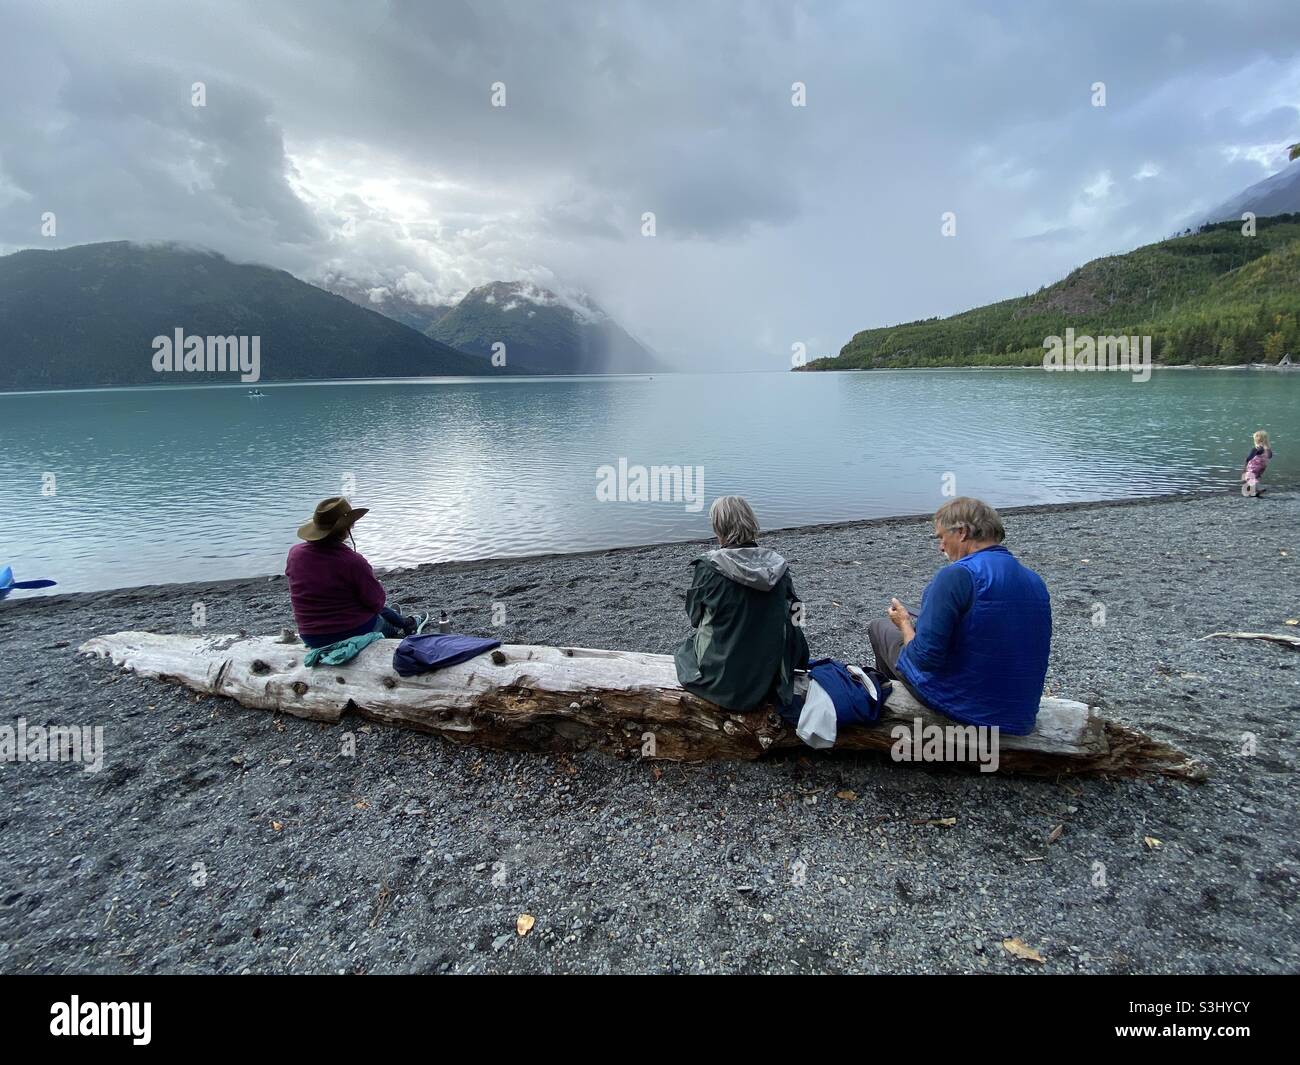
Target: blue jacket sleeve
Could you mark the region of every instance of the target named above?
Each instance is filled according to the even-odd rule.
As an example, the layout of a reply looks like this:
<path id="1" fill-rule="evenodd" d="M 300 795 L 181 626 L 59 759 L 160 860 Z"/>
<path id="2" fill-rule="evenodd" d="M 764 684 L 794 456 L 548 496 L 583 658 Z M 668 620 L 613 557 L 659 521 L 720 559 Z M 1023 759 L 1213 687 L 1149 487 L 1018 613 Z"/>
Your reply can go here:
<path id="1" fill-rule="evenodd" d="M 906 658 L 908 664 L 917 670 L 928 672 L 940 667 L 947 655 L 952 638 L 960 619 L 971 607 L 974 596 L 974 587 L 971 575 L 964 566 L 949 564 L 938 572 L 924 594 L 920 613 L 914 627 L 917 635 L 903 649 L 899 660 Z"/>

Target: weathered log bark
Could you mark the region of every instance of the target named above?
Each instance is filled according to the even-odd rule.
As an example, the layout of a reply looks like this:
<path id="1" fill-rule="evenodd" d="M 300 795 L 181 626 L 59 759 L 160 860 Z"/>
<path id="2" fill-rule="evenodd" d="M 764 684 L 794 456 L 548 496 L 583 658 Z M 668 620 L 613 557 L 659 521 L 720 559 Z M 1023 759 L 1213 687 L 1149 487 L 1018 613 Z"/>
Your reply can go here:
<path id="1" fill-rule="evenodd" d="M 678 685 L 671 656 L 618 651 L 510 644 L 464 663 L 419 676 L 401 677 L 392 670 L 393 641 L 377 641 L 344 666 L 304 667 L 304 646 L 267 637 L 166 635 L 126 631 L 92 639 L 80 651 L 108 658 L 131 671 L 237 700 L 241 704 L 335 724 L 349 710 L 371 720 L 436 733 L 452 741 L 527 751 L 597 749 L 616 756 L 679 761 L 758 758 L 771 751 L 802 746 L 793 729 L 770 709 L 733 713 L 688 693 Z M 1159 774 L 1193 780 L 1204 779 L 1205 768 L 1184 753 L 1097 715 L 1084 703 L 1045 697 L 1032 735 L 998 737 L 998 769 L 1042 775 L 1107 772 L 1122 775 Z M 889 751 L 904 742 L 892 733 L 898 724 L 955 725 L 923 708 L 897 683 L 877 726 L 841 730 L 835 749 Z"/>

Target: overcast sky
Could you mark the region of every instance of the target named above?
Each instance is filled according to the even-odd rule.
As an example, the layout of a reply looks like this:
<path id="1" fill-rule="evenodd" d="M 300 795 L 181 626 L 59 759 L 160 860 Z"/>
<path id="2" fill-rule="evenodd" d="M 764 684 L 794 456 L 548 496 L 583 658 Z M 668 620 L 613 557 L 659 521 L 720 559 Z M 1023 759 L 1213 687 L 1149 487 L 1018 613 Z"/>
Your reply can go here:
<path id="1" fill-rule="evenodd" d="M 554 288 L 587 290 L 631 331 L 683 368 L 785 369 L 796 341 L 812 356 L 838 350 L 858 329 L 953 312 L 1039 288 L 1089 259 L 1158 239 L 1286 164 L 1285 145 L 1300 139 L 1300 4 L 1297 0 L 1035 3 L 636 2 L 245 0 L 77 3 L 0 0 L 0 252 L 118 239 L 187 241 L 313 280 L 333 275 L 443 303 L 488 280 L 529 279 Z M 41 236 L 41 215 L 56 213 L 57 237 Z M 806 107 L 792 106 L 792 83 L 806 84 Z M 956 213 L 956 237 L 940 235 L 946 211 Z M 642 236 L 642 213 L 655 212 L 656 235 Z M 207 106 L 192 106 L 193 83 L 204 82 Z M 1105 83 L 1105 107 L 1093 106 L 1094 82 Z M 505 107 L 491 105 L 496 82 L 505 84 Z"/>

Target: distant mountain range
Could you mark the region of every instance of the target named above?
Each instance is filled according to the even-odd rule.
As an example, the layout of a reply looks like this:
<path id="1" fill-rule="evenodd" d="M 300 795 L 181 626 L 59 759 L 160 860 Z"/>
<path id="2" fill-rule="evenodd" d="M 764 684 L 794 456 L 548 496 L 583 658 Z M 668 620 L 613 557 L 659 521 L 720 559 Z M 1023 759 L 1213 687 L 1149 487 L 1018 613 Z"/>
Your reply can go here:
<path id="1" fill-rule="evenodd" d="M 1257 218 L 1290 213 L 1300 213 L 1300 160 L 1250 187 L 1206 214 L 1204 221 L 1211 222 L 1235 220 L 1240 221 L 1243 213 L 1251 211 Z"/>
<path id="2" fill-rule="evenodd" d="M 835 357 L 814 360 L 801 369 L 810 371 L 938 366 L 1042 365 L 1045 338 L 1064 335 L 1066 329 L 1094 336 L 1151 336 L 1154 361 L 1167 364 L 1236 364 L 1277 361 L 1284 353 L 1300 350 L 1300 213 L 1258 218 L 1255 236 L 1242 236 L 1240 219 L 1202 226 L 1200 231 L 1090 262 L 1036 293 L 976 308 L 959 314 L 858 332 Z"/>
<path id="3" fill-rule="evenodd" d="M 155 338 L 190 337 L 259 337 L 261 381 L 448 375 L 500 374 L 488 361 L 457 350 L 383 316 L 270 267 L 232 263 L 216 253 L 177 246 L 110 242 L 53 250 L 24 250 L 0 258 L 0 390 L 54 389 L 149 384 L 207 383 L 240 379 L 231 371 L 157 372 Z"/>
<path id="4" fill-rule="evenodd" d="M 315 283 L 325 290 L 344 297 L 358 306 L 374 311 L 427 335 L 429 328 L 454 307 L 454 303 L 442 304 L 430 304 L 418 302 L 410 297 L 394 293 L 387 287 L 370 288 L 344 278 L 332 278 Z"/>
<path id="5" fill-rule="evenodd" d="M 211 366 L 212 341 L 257 337 L 259 381 L 451 375 L 637 373 L 665 371 L 659 359 L 586 295 L 563 295 L 524 281 L 494 282 L 474 288 L 455 304 L 425 304 L 412 297 L 333 276 L 318 287 L 266 266 L 233 263 L 212 251 L 176 245 L 118 241 L 53 250 L 25 250 L 0 258 L 0 391 L 235 381 L 242 375 Z M 1197 232 L 1092 261 L 1037 292 L 954 315 L 858 332 L 834 358 L 818 359 L 799 369 L 808 371 L 887 367 L 1039 364 L 1045 339 L 1072 327 L 1077 334 L 1151 336 L 1157 362 L 1231 364 L 1273 360 L 1300 346 L 1300 166 L 1299 160 L 1214 209 Z M 159 371 L 158 344 L 176 348 L 175 366 L 186 365 L 182 348 L 197 338 L 212 338 L 193 371 Z M 1241 214 L 1256 215 L 1257 235 L 1241 235 Z"/>
<path id="6" fill-rule="evenodd" d="M 473 289 L 451 309 L 437 318 L 427 330 L 428 335 L 460 350 L 490 358 L 497 343 L 503 345 L 506 365 L 531 372 L 569 374 L 660 372 L 665 369 L 656 356 L 620 326 L 587 295 L 566 298 L 526 282 L 495 282 Z"/>
<path id="7" fill-rule="evenodd" d="M 628 333 L 586 294 L 567 297 L 525 281 L 489 283 L 470 290 L 460 301 L 450 304 L 424 304 L 383 287 L 370 288 L 343 278 L 331 278 L 321 282 L 321 286 L 363 307 L 379 312 L 456 349 L 491 359 L 496 343 L 505 345 L 505 365 L 533 373 L 567 374 L 664 372 L 665 368 L 656 355 Z"/>

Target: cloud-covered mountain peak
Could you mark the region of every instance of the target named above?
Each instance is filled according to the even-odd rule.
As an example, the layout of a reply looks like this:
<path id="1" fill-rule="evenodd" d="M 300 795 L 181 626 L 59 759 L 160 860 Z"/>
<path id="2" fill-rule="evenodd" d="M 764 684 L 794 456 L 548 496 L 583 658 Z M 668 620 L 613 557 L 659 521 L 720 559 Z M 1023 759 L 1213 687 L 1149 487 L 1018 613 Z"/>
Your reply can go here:
<path id="1" fill-rule="evenodd" d="M 498 281 L 479 286 L 468 293 L 462 303 L 480 302 L 498 307 L 504 314 L 522 308 L 525 312 L 541 308 L 566 310 L 583 323 L 596 323 L 607 320 L 610 316 L 587 293 L 580 291 L 557 292 L 524 280 L 509 282 Z"/>

